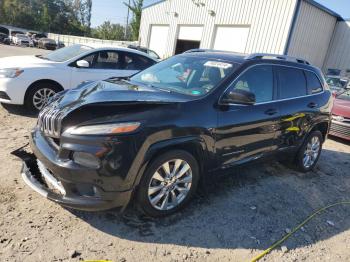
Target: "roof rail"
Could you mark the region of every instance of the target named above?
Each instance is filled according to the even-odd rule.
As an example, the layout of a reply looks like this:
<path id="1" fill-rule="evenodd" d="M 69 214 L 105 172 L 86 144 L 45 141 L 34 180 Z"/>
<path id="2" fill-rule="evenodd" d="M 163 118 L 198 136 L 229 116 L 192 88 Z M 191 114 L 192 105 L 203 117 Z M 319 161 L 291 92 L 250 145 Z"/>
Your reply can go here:
<path id="1" fill-rule="evenodd" d="M 244 58 L 248 60 L 261 59 L 277 59 L 286 61 L 295 62 L 303 64 L 310 65 L 310 64 L 307 60 L 290 56 L 284 55 L 275 54 L 263 53 L 254 53 L 252 54 L 247 56 Z"/>
<path id="2" fill-rule="evenodd" d="M 184 53 L 188 53 L 203 52 L 226 52 L 224 51 L 209 49 L 204 49 L 198 48 L 196 49 L 191 49 L 184 52 Z"/>

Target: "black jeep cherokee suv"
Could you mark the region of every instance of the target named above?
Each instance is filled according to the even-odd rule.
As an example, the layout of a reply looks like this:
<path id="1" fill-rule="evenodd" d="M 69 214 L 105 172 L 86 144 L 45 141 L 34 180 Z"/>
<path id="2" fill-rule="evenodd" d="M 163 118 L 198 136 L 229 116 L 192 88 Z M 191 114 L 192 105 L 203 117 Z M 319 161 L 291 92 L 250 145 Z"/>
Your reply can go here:
<path id="1" fill-rule="evenodd" d="M 51 200 L 68 207 L 84 210 L 99 210 L 126 206 L 133 197 L 144 212 L 152 216 L 168 215 L 183 207 L 192 197 L 201 178 L 216 175 L 222 170 L 269 156 L 286 156 L 294 161 L 295 167 L 304 172 L 311 170 L 317 162 L 329 128 L 332 97 L 321 71 L 303 60 L 285 56 L 262 54 L 255 54 L 248 56 L 204 50 L 196 50 L 170 58 L 147 69 L 128 79 L 111 79 L 104 81 L 88 83 L 55 96 L 49 104 L 40 112 L 37 125 L 31 133 L 31 147 L 35 155 L 27 158 L 23 170 L 23 178 L 32 188 Z"/>

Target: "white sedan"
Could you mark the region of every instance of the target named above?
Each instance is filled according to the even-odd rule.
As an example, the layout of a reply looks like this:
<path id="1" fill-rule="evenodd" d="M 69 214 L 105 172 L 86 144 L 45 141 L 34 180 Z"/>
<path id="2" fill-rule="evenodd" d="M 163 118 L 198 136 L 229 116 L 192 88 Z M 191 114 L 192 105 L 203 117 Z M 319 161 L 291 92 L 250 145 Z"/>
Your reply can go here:
<path id="1" fill-rule="evenodd" d="M 34 46 L 33 42 L 31 38 L 24 34 L 16 34 L 12 39 L 13 43 L 16 45 L 21 45 L 33 47 Z"/>
<path id="2" fill-rule="evenodd" d="M 85 81 L 103 80 L 113 77 L 128 77 L 156 63 L 155 59 L 139 51 L 121 47 L 97 47 L 85 45 L 75 45 L 60 49 L 45 55 L 29 56 L 19 56 L 0 58 L 0 103 L 24 105 L 29 109 L 35 111 L 39 111 L 45 104 L 52 95 L 65 89 L 73 88 Z"/>

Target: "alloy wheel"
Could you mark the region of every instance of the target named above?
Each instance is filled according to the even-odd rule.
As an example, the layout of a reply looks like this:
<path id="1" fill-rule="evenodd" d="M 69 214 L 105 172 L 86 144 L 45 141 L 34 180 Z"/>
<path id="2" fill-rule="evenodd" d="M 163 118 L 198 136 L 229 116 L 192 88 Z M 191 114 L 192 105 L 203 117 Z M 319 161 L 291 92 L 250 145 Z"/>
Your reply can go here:
<path id="1" fill-rule="evenodd" d="M 186 197 L 190 191 L 192 184 L 192 170 L 190 166 L 186 161 L 179 159 L 175 159 L 166 162 L 161 165 L 153 175 L 150 181 L 148 189 L 148 198 L 151 204 L 155 209 L 160 210 L 169 210 L 174 208 L 180 204 Z"/>
<path id="2" fill-rule="evenodd" d="M 314 164 L 317 159 L 320 152 L 321 142 L 318 136 L 313 136 L 311 140 L 308 143 L 305 150 L 303 158 L 303 164 L 305 168 L 309 168 Z"/>
<path id="3" fill-rule="evenodd" d="M 41 110 L 48 102 L 50 98 L 56 94 L 57 93 L 53 90 L 49 88 L 41 88 L 36 91 L 33 96 L 33 104 L 34 106 L 37 110 Z"/>

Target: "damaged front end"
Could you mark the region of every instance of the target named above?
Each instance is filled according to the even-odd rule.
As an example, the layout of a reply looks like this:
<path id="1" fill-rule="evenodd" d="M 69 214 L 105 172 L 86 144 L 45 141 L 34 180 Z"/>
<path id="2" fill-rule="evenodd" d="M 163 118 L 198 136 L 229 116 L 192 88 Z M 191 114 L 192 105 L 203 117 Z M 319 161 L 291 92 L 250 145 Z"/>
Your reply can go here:
<path id="1" fill-rule="evenodd" d="M 23 161 L 21 174 L 24 181 L 29 187 L 44 197 L 63 206 L 75 209 L 90 211 L 97 211 L 104 210 L 116 207 L 120 207 L 122 212 L 125 209 L 131 197 L 131 192 L 116 192 L 113 195 L 109 194 L 92 194 L 83 189 L 84 185 L 75 185 L 62 181 L 58 178 L 39 160 L 36 157 L 33 153 L 29 153 L 25 148 L 29 145 L 26 145 L 10 153 Z"/>

